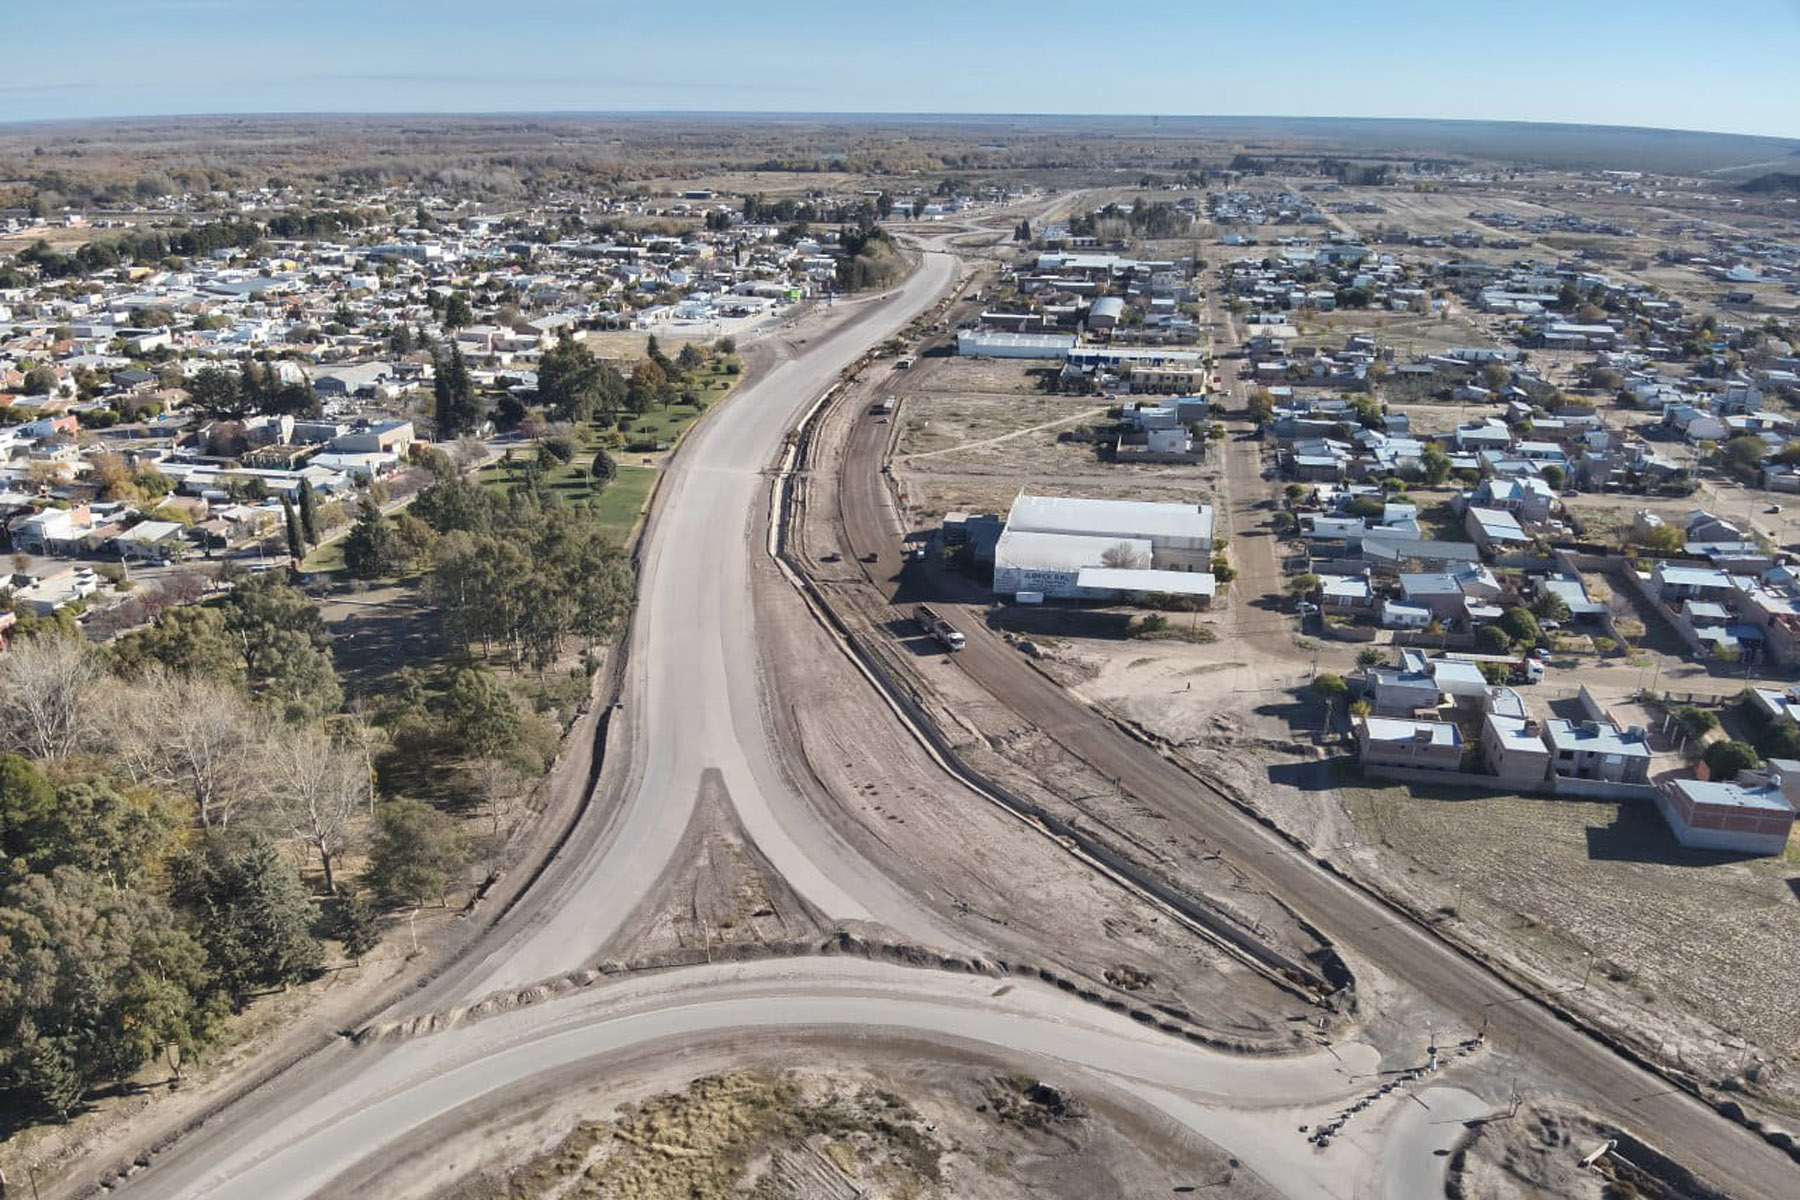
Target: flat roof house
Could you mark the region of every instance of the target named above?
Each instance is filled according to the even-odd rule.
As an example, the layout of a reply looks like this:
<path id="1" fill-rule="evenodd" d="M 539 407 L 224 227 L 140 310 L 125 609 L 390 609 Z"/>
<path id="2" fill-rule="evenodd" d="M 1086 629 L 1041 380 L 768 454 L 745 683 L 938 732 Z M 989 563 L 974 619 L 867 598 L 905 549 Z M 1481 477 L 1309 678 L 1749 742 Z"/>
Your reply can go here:
<path id="1" fill-rule="evenodd" d="M 1561 719 L 1549 719 L 1544 722 L 1543 734 L 1552 756 L 1552 770 L 1559 776 L 1643 784 L 1648 781 L 1651 753 L 1645 731 L 1637 727 L 1624 731 L 1609 723 L 1594 721 L 1573 722 Z"/>
<path id="2" fill-rule="evenodd" d="M 1542 728 L 1535 719 L 1513 717 L 1490 712 L 1484 719 L 1481 746 L 1488 772 L 1503 782 L 1523 787 L 1543 783 L 1550 774 L 1551 753 L 1543 738 Z"/>
<path id="3" fill-rule="evenodd" d="M 1779 855 L 1785 853 L 1800 803 L 1800 761 L 1770 759 L 1767 772 L 1742 772 L 1735 781 L 1705 781 L 1694 779 L 1671 779 L 1657 792 L 1657 804 L 1679 843 L 1691 848 L 1761 855 Z"/>
<path id="4" fill-rule="evenodd" d="M 1380 715 L 1411 715 L 1423 709 L 1434 709 L 1441 703 L 1441 693 L 1436 682 L 1429 673 L 1410 670 L 1378 669 L 1369 674 L 1369 698 L 1373 712 Z"/>
<path id="5" fill-rule="evenodd" d="M 1461 735 L 1456 725 L 1447 722 L 1400 720 L 1374 716 L 1358 718 L 1357 727 L 1360 763 L 1365 767 L 1387 766 L 1453 772 L 1460 768 L 1463 747 Z"/>

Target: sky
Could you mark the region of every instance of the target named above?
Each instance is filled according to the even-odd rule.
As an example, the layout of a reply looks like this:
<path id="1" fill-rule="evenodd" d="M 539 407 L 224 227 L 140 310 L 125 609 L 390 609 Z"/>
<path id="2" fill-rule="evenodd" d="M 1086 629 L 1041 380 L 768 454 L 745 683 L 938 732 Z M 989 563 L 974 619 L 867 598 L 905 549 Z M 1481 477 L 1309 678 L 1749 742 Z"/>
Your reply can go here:
<path id="1" fill-rule="evenodd" d="M 0 121 L 206 113 L 676 111 L 1360 116 L 1521 120 L 1646 126 L 1800 137 L 1800 0 L 1603 0 L 1134 0 L 909 0 L 876 6 L 852 0 L 634 0 L 17 0 L 0 8 L 8 69 L 0 78 Z"/>

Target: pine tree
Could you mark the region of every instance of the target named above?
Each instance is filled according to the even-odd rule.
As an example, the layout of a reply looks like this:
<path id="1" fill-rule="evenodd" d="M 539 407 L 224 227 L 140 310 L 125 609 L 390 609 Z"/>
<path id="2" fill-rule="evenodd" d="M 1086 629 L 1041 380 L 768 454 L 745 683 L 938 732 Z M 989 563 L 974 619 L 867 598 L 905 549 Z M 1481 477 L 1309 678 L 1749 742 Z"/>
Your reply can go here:
<path id="1" fill-rule="evenodd" d="M 356 524 L 344 539 L 344 559 L 347 570 L 356 578 L 371 579 L 391 573 L 397 556 L 396 539 L 392 528 L 378 506 L 372 499 L 365 497 Z"/>
<path id="2" fill-rule="evenodd" d="M 291 503 L 283 496 L 282 505 L 284 515 L 286 538 L 290 557 L 297 563 L 305 557 L 306 547 L 299 517 Z"/>
<path id="3" fill-rule="evenodd" d="M 316 494 L 309 480 L 303 480 L 299 490 L 299 504 L 298 509 L 301 529 L 308 546 L 317 546 L 321 540 L 318 525 L 317 500 Z"/>
<path id="4" fill-rule="evenodd" d="M 328 935 L 341 943 L 346 956 L 357 962 L 380 943 L 380 931 L 377 913 L 362 894 L 347 884 L 339 884 L 329 915 Z"/>
<path id="5" fill-rule="evenodd" d="M 197 933 L 220 982 L 239 1005 L 260 989 L 285 986 L 309 977 L 320 965 L 321 948 L 310 932 L 318 911 L 293 866 L 268 842 L 257 838 L 241 853 L 232 853 L 219 841 L 209 841 L 176 863 L 176 897 L 198 917 Z"/>
<path id="6" fill-rule="evenodd" d="M 448 357 L 438 361 L 434 383 L 435 414 L 439 440 L 448 440 L 473 429 L 479 413 L 479 406 L 474 396 L 472 383 L 459 347 L 453 343 Z"/>
<path id="7" fill-rule="evenodd" d="M 16 1088 L 42 1108 L 64 1121 L 79 1106 L 86 1089 L 86 1082 L 62 1039 L 53 1039 L 31 1036 L 23 1040 L 21 1049 L 15 1052 L 19 1064 L 14 1073 Z"/>
<path id="8" fill-rule="evenodd" d="M 473 314 L 468 299 L 460 292 L 451 294 L 445 304 L 442 322 L 445 328 L 452 331 L 471 325 L 473 321 Z"/>

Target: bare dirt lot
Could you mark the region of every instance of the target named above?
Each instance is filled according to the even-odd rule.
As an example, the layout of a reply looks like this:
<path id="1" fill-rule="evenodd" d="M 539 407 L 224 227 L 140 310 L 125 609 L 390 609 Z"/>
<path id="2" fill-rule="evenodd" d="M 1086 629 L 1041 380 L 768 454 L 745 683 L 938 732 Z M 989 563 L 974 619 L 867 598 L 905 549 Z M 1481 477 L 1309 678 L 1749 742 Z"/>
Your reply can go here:
<path id="1" fill-rule="evenodd" d="M 1598 1018 L 1637 1046 L 1712 1085 L 1731 1079 L 1754 1097 L 1790 1115 L 1800 1112 L 1800 1030 L 1788 1000 L 1800 986 L 1800 970 L 1790 948 L 1800 917 L 1800 853 L 1781 859 L 1750 859 L 1683 849 L 1652 807 L 1355 782 L 1341 788 L 1343 809 L 1356 824 L 1355 842 L 1341 857 L 1421 911 L 1437 914 L 1445 933 L 1519 966 L 1558 992 L 1560 1001 Z"/>
<path id="2" fill-rule="evenodd" d="M 1640 1197 L 1644 1200 L 1715 1200 L 1716 1194 L 1631 1134 L 1578 1113 L 1554 1106 L 1525 1105 L 1509 1116 L 1480 1122 L 1452 1158 L 1452 1194 L 1484 1200 L 1531 1200 L 1551 1196 L 1572 1200 L 1597 1200 L 1614 1197 Z M 1582 1159 L 1610 1142 L 1614 1148 L 1587 1170 L 1580 1166 Z"/>
<path id="3" fill-rule="evenodd" d="M 1021 361 L 928 356 L 908 372 L 896 372 L 870 389 L 870 396 L 895 395 L 893 471 L 909 521 L 917 528 L 933 524 L 949 512 L 1004 513 L 1021 489 L 1087 497 L 1206 502 L 1217 487 L 1217 455 L 1196 465 L 1138 465 L 1107 462 L 1092 443 L 1062 440 L 1065 434 L 1084 427 L 1112 425 L 1105 414 L 1116 402 L 1097 397 L 1044 395 L 1032 375 L 1043 365 Z"/>

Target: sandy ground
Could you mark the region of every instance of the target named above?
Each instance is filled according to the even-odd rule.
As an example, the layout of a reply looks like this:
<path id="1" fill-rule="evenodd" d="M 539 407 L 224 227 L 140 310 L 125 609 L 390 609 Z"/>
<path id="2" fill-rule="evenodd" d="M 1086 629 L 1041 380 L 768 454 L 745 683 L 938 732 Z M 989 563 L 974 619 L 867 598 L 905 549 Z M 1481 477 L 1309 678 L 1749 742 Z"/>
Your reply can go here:
<path id="1" fill-rule="evenodd" d="M 1123 981 L 1134 994 L 1184 1008 L 1213 1033 L 1266 1046 L 1287 1041 L 1286 1017 L 1306 1007 L 1092 872 L 1051 841 L 957 787 L 948 788 L 912 742 L 872 742 L 879 730 L 857 712 L 869 689 L 839 656 L 810 649 L 813 631 L 780 623 L 766 635 L 772 660 L 806 662 L 809 668 L 781 689 L 811 768 L 860 824 L 867 853 L 887 870 L 918 879 L 910 890 L 947 903 L 1013 953 L 1045 954 L 1088 977 Z M 1204 895 L 1301 955 L 1318 948 L 1317 939 L 1211 855 L 1205 845 L 1180 833 L 1077 760 L 1044 732 L 1025 725 L 960 671 L 917 645 L 910 630 L 854 561 L 820 562 L 817 556 L 842 544 L 831 499 L 845 425 L 865 420 L 866 395 L 883 393 L 894 381 L 876 378 L 835 406 L 818 436 L 806 483 L 806 508 L 798 544 L 814 560 L 809 570 L 832 602 L 865 636 L 864 640 L 925 704 L 971 764 L 1088 831 L 1099 831 L 1194 894 Z"/>
<path id="2" fill-rule="evenodd" d="M 1060 846 L 947 779 L 914 741 L 868 716 L 865 705 L 880 703 L 846 660 L 823 644 L 811 622 L 787 621 L 764 625 L 765 656 L 808 665 L 783 683 L 784 721 L 798 738 L 815 790 L 830 794 L 829 817 L 866 857 L 935 907 L 947 911 L 982 939 L 1023 960 L 1048 962 L 1126 995 L 1186 1012 L 1209 1034 L 1268 1049 L 1292 1044 L 1287 1018 L 1310 1009 L 1065 853 Z M 1013 729 L 983 756 L 1003 761 L 1009 785 L 1027 788 L 1067 807 L 1070 794 L 1091 802 L 1074 808 L 1102 814 L 1120 798 L 1039 734 Z M 1168 854 L 1168 834 L 1141 818 L 1134 832 L 1159 859 Z M 936 658 L 914 659 L 901 667 L 929 671 L 935 687 L 954 678 Z M 971 710 L 961 699 L 953 708 L 966 720 Z"/>
<path id="3" fill-rule="evenodd" d="M 1716 1197 L 1635 1136 L 1561 1106 L 1526 1103 L 1514 1111 L 1509 1107 L 1472 1128 L 1454 1154 L 1451 1167 L 1452 1195 L 1486 1200 L 1538 1200 L 1543 1197 L 1589 1200 L 1626 1196 L 1654 1200 L 1692 1200 Z M 1584 1169 L 1580 1162 L 1610 1143 L 1614 1149 L 1599 1156 L 1593 1167 Z"/>
<path id="4" fill-rule="evenodd" d="M 1217 454 L 1195 466 L 1113 464 L 1102 459 L 1091 444 L 1059 441 L 1061 433 L 1084 426 L 1110 424 L 1105 415 L 1111 401 L 1093 397 L 1043 394 L 1033 373 L 1045 364 L 1020 361 L 926 356 L 910 371 L 895 374 L 870 396 L 892 395 L 896 397 L 894 477 L 910 524 L 925 528 L 952 511 L 1004 513 L 1020 490 L 1101 498 L 1206 502 L 1212 500 L 1220 471 Z"/>
<path id="5" fill-rule="evenodd" d="M 803 1129 L 744 1141 L 738 1193 L 803 1200 L 834 1200 L 979 1196 L 1015 1200 L 1036 1196 L 1071 1197 L 1164 1195 L 1182 1186 L 1233 1200 L 1270 1200 L 1278 1194 L 1218 1150 L 1120 1094 L 1096 1088 L 1069 1089 L 1054 1077 L 1023 1077 L 976 1053 L 952 1057 L 926 1046 L 809 1040 L 786 1047 L 778 1035 L 766 1047 L 760 1077 L 790 1083 L 800 1095 L 784 1098 L 782 1113 Z M 384 1195 L 469 1200 L 609 1194 L 581 1173 L 633 1149 L 616 1136 L 637 1116 L 674 1095 L 688 1101 L 681 1113 L 661 1117 L 661 1143 L 683 1149 L 706 1144 L 709 1123 L 734 1118 L 719 1095 L 699 1100 L 695 1081 L 741 1068 L 746 1056 L 739 1052 L 668 1052 L 623 1065 L 603 1079 L 576 1080 L 537 1104 L 481 1120 L 406 1158 L 379 1180 Z M 829 1102 L 850 1119 L 819 1121 L 816 1110 Z M 693 1193 L 645 1189 L 630 1194 L 649 1197 Z M 806 1134 L 809 1107 L 813 1125 L 828 1128 Z"/>

